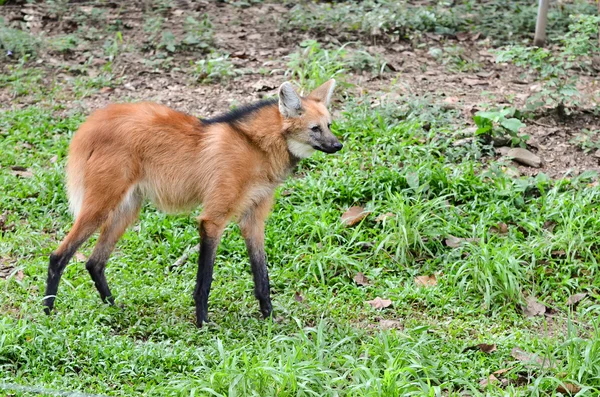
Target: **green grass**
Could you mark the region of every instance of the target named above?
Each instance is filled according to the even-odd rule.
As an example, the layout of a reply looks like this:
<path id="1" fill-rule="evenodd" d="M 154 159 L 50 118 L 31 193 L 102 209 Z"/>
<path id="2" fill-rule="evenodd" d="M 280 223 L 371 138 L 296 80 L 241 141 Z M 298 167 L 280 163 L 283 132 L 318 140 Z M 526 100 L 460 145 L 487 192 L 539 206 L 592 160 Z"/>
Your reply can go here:
<path id="1" fill-rule="evenodd" d="M 236 226 L 229 226 L 220 245 L 209 306 L 211 324 L 197 330 L 192 299 L 197 252 L 176 270 L 169 267 L 199 239 L 194 217 L 166 215 L 146 204 L 138 223 L 122 237 L 107 267 L 107 279 L 120 307 L 103 306 L 82 261 L 74 259 L 63 276 L 53 317 L 44 316 L 41 306 L 49 256 L 72 226 L 64 188 L 64 166 L 70 137 L 87 115 L 65 112 L 65 101 L 80 100 L 101 88 L 120 83 L 112 69 L 128 42 L 127 32 L 113 29 L 101 48 L 111 60 L 95 78 L 88 74 L 89 62 L 75 68 L 34 66 L 26 57 L 34 57 L 43 42 L 0 23 L 0 48 L 13 48 L 15 62 L 0 77 L 0 87 L 10 93 L 16 104 L 0 114 L 0 268 L 11 266 L 11 276 L 0 280 L 0 396 L 56 395 L 51 391 L 76 391 L 112 396 L 555 396 L 561 382 L 580 386 L 579 397 L 600 394 L 600 217 L 597 175 L 590 174 L 554 181 L 541 174 L 534 178 L 514 178 L 505 172 L 509 164 L 490 160 L 490 149 L 477 141 L 455 147 L 458 112 L 445 110 L 428 97 L 388 100 L 364 97 L 345 100 L 333 129 L 346 146 L 336 155 L 317 154 L 301 163 L 297 173 L 277 191 L 276 204 L 268 222 L 266 239 L 275 321 L 260 320 L 244 243 Z M 493 40 L 518 41 L 528 36 L 535 6 L 530 2 L 486 2 L 476 8 L 472 0 L 421 8 L 412 14 L 404 3 L 379 0 L 350 5 L 315 3 L 316 11 L 308 14 L 304 4 L 292 9 L 290 26 L 315 32 L 356 33 L 365 37 L 384 35 L 402 39 L 424 31 L 446 34 L 466 30 L 481 31 Z M 350 86 L 353 71 L 384 72 L 384 62 L 355 45 L 335 49 L 309 40 L 289 60 L 287 74 L 307 90 L 334 76 Z M 155 0 L 156 18 L 144 20 L 151 44 L 164 53 L 181 50 L 206 52 L 213 43 L 209 18 L 187 20 L 181 37 L 170 36 L 161 13 L 171 7 L 170 1 Z M 458 48 L 442 44 L 432 50 L 450 70 L 468 71 L 480 68 Z M 579 1 L 552 8 L 550 36 L 565 31 L 567 13 L 594 8 Z M 213 62 L 193 64 L 199 81 L 231 78 L 226 59 Z M 351 229 L 341 225 L 340 215 L 356 204 L 372 213 Z M 549 308 L 548 316 L 525 318 L 520 306 L 532 295 Z M 45 39 L 51 50 L 66 54 L 75 47 L 77 37 L 65 36 L 58 40 Z M 547 360 L 544 365 L 521 362 L 510 354 L 515 346 Z M 598 147 L 593 131 L 575 141 L 590 153 Z M 365 303 L 377 297 L 392 300 L 392 306 L 380 311 Z M 506 370 L 498 382 L 483 388 L 479 382 L 497 370 Z M 414 277 L 436 275 L 437 286 L 417 287 Z M 497 350 L 489 354 L 468 348 L 480 343 L 496 344 Z M 568 306 L 567 299 L 576 292 L 588 294 L 577 306 Z M 371 281 L 362 287 L 353 280 L 359 271 Z M 459 246 L 445 242 L 450 235 L 466 240 Z M 88 242 L 80 251 L 88 257 L 95 241 Z M 495 232 L 501 222 L 508 226 L 505 234 Z M 12 168 L 23 167 L 32 174 L 19 174 Z M 511 19 L 497 17 L 510 11 Z"/>
<path id="2" fill-rule="evenodd" d="M 229 227 L 220 246 L 209 307 L 211 323 L 201 330 L 196 329 L 191 295 L 194 287 L 196 253 L 180 268 L 169 271 L 169 266 L 199 239 L 193 217 L 163 215 L 147 204 L 137 225 L 124 236 L 108 264 L 107 277 L 121 309 L 102 305 L 82 262 L 74 260 L 66 270 L 59 290 L 56 314 L 46 318 L 41 309 L 48 255 L 72 226 L 63 185 L 63 168 L 69 140 L 84 115 L 61 118 L 43 104 L 0 114 L 0 207 L 13 229 L 0 234 L 0 258 L 15 267 L 13 276 L 0 281 L 0 382 L 60 390 L 76 390 L 112 396 L 144 395 L 149 396 L 324 396 L 553 396 L 560 381 L 582 386 L 580 397 L 600 394 L 600 330 L 598 320 L 600 240 L 599 191 L 586 176 L 553 182 L 544 177 L 513 179 L 503 173 L 501 165 L 480 160 L 486 148 L 453 146 L 452 115 L 430 106 L 410 101 L 376 108 L 349 101 L 333 128 L 346 145 L 339 155 L 318 154 L 302 162 L 297 174 L 278 190 L 277 203 L 268 222 L 266 237 L 276 322 L 260 321 L 244 244 L 236 226 Z M 519 306 L 531 294 L 555 311 L 552 317 L 525 318 Z M 340 216 L 351 205 L 363 205 L 373 213 L 354 228 L 342 227 Z M 541 367 L 517 361 L 510 355 L 514 346 L 548 359 L 553 364 Z M 495 384 L 482 388 L 478 382 L 496 370 L 509 368 L 504 389 Z M 437 274 L 438 286 L 423 289 L 414 284 L 414 276 Z M 365 303 L 378 296 L 392 300 L 392 306 L 380 312 Z M 445 245 L 448 235 L 479 239 L 456 248 Z M 565 304 L 569 295 L 586 291 L 589 295 L 574 310 Z M 464 349 L 479 343 L 496 343 L 498 350 L 490 354 Z M 24 166 L 34 174 L 29 179 L 12 175 L 11 166 Z M 402 329 L 380 329 L 380 320 L 398 320 Z M 352 277 L 362 271 L 372 284 L 358 287 Z M 502 221 L 509 226 L 504 236 L 489 230 Z M 81 251 L 88 256 L 94 243 L 90 241 Z M 377 215 L 394 213 L 379 223 Z"/>
<path id="3" fill-rule="evenodd" d="M 499 45 L 530 40 L 534 31 L 537 12 L 537 3 L 526 0 L 508 1 L 491 1 L 461 0 L 449 2 L 441 1 L 419 2 L 418 6 L 407 1 L 385 0 L 365 0 L 358 2 L 353 1 L 325 2 L 300 2 L 292 8 L 288 18 L 282 22 L 281 27 L 298 29 L 320 34 L 355 35 L 371 39 L 398 40 L 417 37 L 425 32 L 429 32 L 444 35 L 453 35 L 459 32 L 468 32 L 479 33 Z M 548 37 L 559 37 L 566 32 L 569 24 L 569 15 L 588 14 L 596 15 L 595 5 L 585 0 L 576 0 L 551 7 L 549 13 Z"/>

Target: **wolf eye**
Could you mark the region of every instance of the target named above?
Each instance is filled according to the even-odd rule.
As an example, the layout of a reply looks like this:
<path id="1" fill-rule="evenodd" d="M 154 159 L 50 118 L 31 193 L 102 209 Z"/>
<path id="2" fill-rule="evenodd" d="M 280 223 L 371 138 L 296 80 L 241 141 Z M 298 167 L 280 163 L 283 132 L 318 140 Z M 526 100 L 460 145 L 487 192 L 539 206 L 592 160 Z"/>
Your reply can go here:
<path id="1" fill-rule="evenodd" d="M 319 126 L 314 126 L 310 129 L 314 132 L 319 132 L 321 131 L 321 127 Z"/>

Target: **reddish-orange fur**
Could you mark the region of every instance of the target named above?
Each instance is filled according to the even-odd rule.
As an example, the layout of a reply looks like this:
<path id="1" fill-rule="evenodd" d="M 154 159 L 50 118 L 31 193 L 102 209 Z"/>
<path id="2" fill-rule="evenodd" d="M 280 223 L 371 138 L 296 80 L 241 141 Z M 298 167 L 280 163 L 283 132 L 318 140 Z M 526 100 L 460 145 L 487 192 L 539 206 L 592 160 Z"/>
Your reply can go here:
<path id="1" fill-rule="evenodd" d="M 70 147 L 67 168 L 67 186 L 76 221 L 71 231 L 52 256 L 48 279 L 59 276 L 70 256 L 100 226 L 101 234 L 87 265 L 103 299 L 113 300 L 106 286 L 103 294 L 104 265 L 116 243 L 131 222 L 136 218 L 144 198 L 148 198 L 163 210 L 170 212 L 186 211 L 202 204 L 203 210 L 199 220 L 203 240 L 218 241 L 226 224 L 232 219 L 238 221 L 249 246 L 257 246 L 257 256 L 263 255 L 264 224 L 271 207 L 274 190 L 284 179 L 298 160 L 289 150 L 288 140 L 292 138 L 304 142 L 309 126 L 316 123 L 325 127 L 330 121 L 325 98 L 334 87 L 330 84 L 314 91 L 312 96 L 302 99 L 302 108 L 297 117 L 284 117 L 276 104 L 261 108 L 251 115 L 234 123 L 204 123 L 197 118 L 154 103 L 123 104 L 111 105 L 92 114 L 76 133 Z M 50 295 L 57 293 L 49 287 Z M 53 299 L 47 306 L 52 307 Z"/>

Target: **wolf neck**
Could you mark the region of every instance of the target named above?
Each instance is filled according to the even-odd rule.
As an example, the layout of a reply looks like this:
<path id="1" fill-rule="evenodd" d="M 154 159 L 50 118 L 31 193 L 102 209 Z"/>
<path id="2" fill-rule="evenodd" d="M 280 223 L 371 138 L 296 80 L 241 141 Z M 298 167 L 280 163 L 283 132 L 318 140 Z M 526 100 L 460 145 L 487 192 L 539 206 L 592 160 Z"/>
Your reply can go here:
<path id="1" fill-rule="evenodd" d="M 244 135 L 255 146 L 261 150 L 268 156 L 275 167 L 281 169 L 282 172 L 287 173 L 298 164 L 299 160 L 296 156 L 289 152 L 286 140 L 283 134 L 284 124 L 277 103 L 262 107 L 262 108 L 240 120 L 236 121 L 230 125 Z"/>

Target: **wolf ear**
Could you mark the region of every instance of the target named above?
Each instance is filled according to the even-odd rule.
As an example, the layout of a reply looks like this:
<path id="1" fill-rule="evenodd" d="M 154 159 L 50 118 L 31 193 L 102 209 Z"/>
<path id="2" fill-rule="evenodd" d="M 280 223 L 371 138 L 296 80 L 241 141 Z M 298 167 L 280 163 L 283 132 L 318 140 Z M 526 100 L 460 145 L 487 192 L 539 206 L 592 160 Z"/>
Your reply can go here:
<path id="1" fill-rule="evenodd" d="M 282 115 L 286 118 L 298 117 L 301 113 L 302 105 L 301 99 L 294 89 L 292 85 L 288 82 L 284 82 L 279 89 L 279 110 Z"/>
<path id="2" fill-rule="evenodd" d="M 324 103 L 328 107 L 336 84 L 336 82 L 334 79 L 330 79 L 314 90 L 310 93 L 309 98 L 311 98 Z"/>

